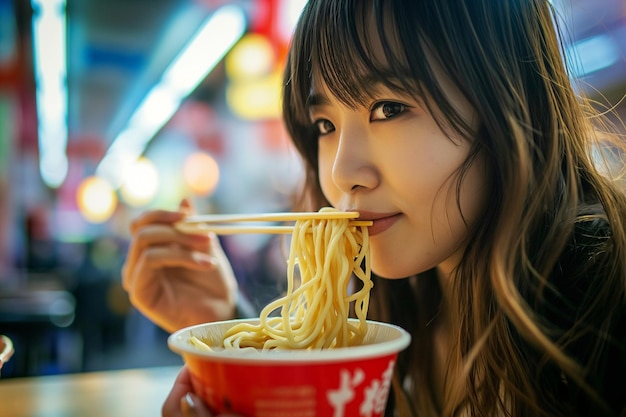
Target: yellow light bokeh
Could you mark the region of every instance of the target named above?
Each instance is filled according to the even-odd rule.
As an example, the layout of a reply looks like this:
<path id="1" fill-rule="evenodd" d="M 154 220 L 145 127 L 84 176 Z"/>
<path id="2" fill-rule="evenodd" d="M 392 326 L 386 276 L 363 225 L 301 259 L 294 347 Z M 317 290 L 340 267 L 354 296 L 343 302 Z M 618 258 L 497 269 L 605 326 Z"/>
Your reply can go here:
<path id="1" fill-rule="evenodd" d="M 275 61 L 275 54 L 271 42 L 264 36 L 259 34 L 251 33 L 244 36 L 233 48 L 225 58 L 225 67 L 227 75 L 232 81 L 242 81 L 264 76 L 271 72 Z"/>
<path id="2" fill-rule="evenodd" d="M 229 84 L 226 91 L 226 101 L 231 111 L 237 116 L 247 120 L 254 120 L 279 118 L 281 114 L 281 95 L 282 75 L 277 70 L 269 75 L 258 79 L 249 81 Z"/>
<path id="3" fill-rule="evenodd" d="M 186 158 L 183 165 L 183 176 L 186 184 L 193 193 L 200 196 L 206 196 L 212 194 L 219 183 L 220 171 L 217 161 L 210 155 L 204 152 L 195 152 Z"/>
<path id="4" fill-rule="evenodd" d="M 125 203 L 136 207 L 148 204 L 152 201 L 158 191 L 159 181 L 159 175 L 154 163 L 145 157 L 140 157 L 129 169 L 126 178 L 120 189 L 120 193 Z"/>
<path id="5" fill-rule="evenodd" d="M 107 181 L 99 177 L 92 176 L 84 179 L 78 187 L 76 196 L 78 208 L 85 219 L 93 223 L 101 223 L 109 219 L 112 215 L 117 205 L 117 197 L 113 188 Z"/>

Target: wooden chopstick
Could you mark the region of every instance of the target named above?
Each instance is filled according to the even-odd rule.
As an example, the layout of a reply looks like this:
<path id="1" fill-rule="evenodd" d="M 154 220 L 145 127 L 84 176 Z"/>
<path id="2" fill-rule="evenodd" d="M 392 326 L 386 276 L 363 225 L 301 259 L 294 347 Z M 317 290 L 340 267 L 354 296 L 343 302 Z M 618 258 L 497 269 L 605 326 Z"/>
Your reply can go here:
<path id="1" fill-rule="evenodd" d="M 355 219 L 359 217 L 359 212 L 327 211 L 320 212 L 296 212 L 274 213 L 246 214 L 222 214 L 200 215 L 192 215 L 185 218 L 182 222 L 187 224 L 196 223 L 202 223 L 206 224 L 213 223 L 259 222 L 273 222 L 294 221 L 306 219 L 343 219 L 341 218 Z"/>
<path id="2" fill-rule="evenodd" d="M 186 233 L 215 233 L 219 235 L 248 234 L 291 234 L 295 230 L 293 226 L 252 225 L 230 224 L 232 225 L 220 224 L 192 223 L 180 222 L 175 225 L 179 231 Z M 350 221 L 348 226 L 371 226 L 373 222 L 369 221 Z"/>
<path id="3" fill-rule="evenodd" d="M 294 231 L 292 226 L 262 226 L 240 225 L 219 225 L 199 223 L 185 223 L 181 222 L 176 225 L 178 230 L 185 233 L 214 233 L 220 235 L 247 234 L 290 234 Z"/>

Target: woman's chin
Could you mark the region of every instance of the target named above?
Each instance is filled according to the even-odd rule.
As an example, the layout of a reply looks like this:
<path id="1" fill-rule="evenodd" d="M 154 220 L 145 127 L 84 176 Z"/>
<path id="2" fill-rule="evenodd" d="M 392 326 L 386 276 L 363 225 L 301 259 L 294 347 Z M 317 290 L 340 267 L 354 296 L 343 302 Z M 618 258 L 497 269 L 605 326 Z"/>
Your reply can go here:
<path id="1" fill-rule="evenodd" d="M 373 273 L 377 276 L 381 278 L 388 279 L 401 279 L 406 278 L 414 274 L 403 270 L 398 268 L 395 268 L 389 265 L 385 265 L 384 267 L 376 266 L 372 263 L 371 267 Z"/>

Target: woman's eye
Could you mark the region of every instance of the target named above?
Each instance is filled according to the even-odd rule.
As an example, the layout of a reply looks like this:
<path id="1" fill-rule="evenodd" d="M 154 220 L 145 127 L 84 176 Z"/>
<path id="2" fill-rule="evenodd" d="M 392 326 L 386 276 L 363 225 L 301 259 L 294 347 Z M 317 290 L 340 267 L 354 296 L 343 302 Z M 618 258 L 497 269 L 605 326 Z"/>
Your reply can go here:
<path id="1" fill-rule="evenodd" d="M 372 109 L 370 118 L 372 121 L 377 120 L 383 120 L 390 119 L 406 111 L 407 107 L 406 105 L 399 103 L 386 101 L 377 103 Z"/>
<path id="2" fill-rule="evenodd" d="M 330 133 L 334 131 L 335 129 L 334 125 L 329 120 L 325 119 L 320 119 L 316 121 L 315 120 L 314 124 L 316 132 L 320 135 L 325 135 Z"/>

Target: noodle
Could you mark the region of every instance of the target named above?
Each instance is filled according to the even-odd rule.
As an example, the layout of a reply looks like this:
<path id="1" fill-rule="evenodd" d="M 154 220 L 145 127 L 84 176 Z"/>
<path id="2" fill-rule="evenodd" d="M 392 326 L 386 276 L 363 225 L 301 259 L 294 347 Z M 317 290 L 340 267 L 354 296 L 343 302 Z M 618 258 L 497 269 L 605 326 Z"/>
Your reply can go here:
<path id="1" fill-rule="evenodd" d="M 240 323 L 228 330 L 224 336 L 223 344 L 226 349 L 232 349 L 252 347 L 258 349 L 323 349 L 359 345 L 366 334 L 366 318 L 369 302 L 369 294 L 372 287 L 371 274 L 367 257 L 369 246 L 367 227 L 349 226 L 350 219 L 308 219 L 295 222 L 288 261 L 288 288 L 285 296 L 270 303 L 261 311 L 259 324 Z M 360 281 L 360 287 L 351 295 L 349 285 L 353 275 Z M 301 285 L 295 289 L 295 271 L 297 265 L 300 273 Z M 350 308 L 352 302 L 357 321 L 349 322 Z M 269 316 L 279 310 L 280 316 Z M 320 211 L 335 210 L 330 208 L 324 208 Z"/>

